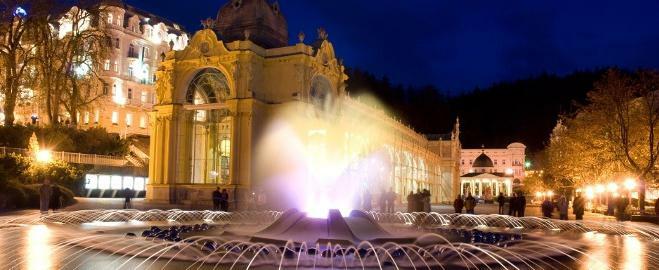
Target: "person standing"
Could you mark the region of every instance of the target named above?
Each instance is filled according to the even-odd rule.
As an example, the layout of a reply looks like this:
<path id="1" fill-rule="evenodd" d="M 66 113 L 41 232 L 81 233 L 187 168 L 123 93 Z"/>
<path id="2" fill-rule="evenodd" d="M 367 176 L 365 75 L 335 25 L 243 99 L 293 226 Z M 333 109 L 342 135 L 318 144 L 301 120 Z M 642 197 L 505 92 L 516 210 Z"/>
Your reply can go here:
<path id="1" fill-rule="evenodd" d="M 541 206 L 542 214 L 543 212 L 543 217 L 548 218 L 552 218 L 552 214 L 554 206 L 553 205 L 549 199 L 550 198 L 545 198 Z"/>
<path id="2" fill-rule="evenodd" d="M 576 220 L 583 220 L 584 211 L 585 205 L 585 203 L 583 199 L 579 193 L 578 192 L 573 202 L 573 213 L 575 214 L 576 218 Z"/>
<path id="3" fill-rule="evenodd" d="M 128 209 L 132 208 L 132 204 L 131 200 L 133 195 L 131 189 L 127 187 L 127 188 L 124 189 L 124 198 L 125 198 L 124 202 L 123 209 Z"/>
<path id="4" fill-rule="evenodd" d="M 392 213 L 394 213 L 395 209 L 395 202 L 397 195 L 391 188 L 387 194 L 386 198 L 387 212 Z"/>
<path id="5" fill-rule="evenodd" d="M 618 198 L 618 202 L 616 204 L 616 218 L 618 221 L 622 221 L 626 220 L 626 209 L 628 205 L 628 198 L 623 196 L 622 196 Z"/>
<path id="6" fill-rule="evenodd" d="M 384 213 L 388 211 L 387 200 L 388 202 L 388 193 L 385 192 L 384 189 L 381 189 L 379 198 L 378 203 L 381 212 Z"/>
<path id="7" fill-rule="evenodd" d="M 52 191 L 52 187 L 50 186 L 50 182 L 48 178 L 46 178 L 41 186 L 39 190 L 40 196 L 40 210 L 41 214 L 48 213 L 50 206 L 50 199 Z"/>
<path id="8" fill-rule="evenodd" d="M 416 206 L 415 205 L 415 197 L 413 192 L 411 190 L 407 197 L 407 212 L 411 213 L 415 211 Z"/>
<path id="9" fill-rule="evenodd" d="M 220 209 L 220 204 L 222 197 L 222 195 L 220 191 L 220 187 L 217 187 L 215 191 L 212 192 L 213 210 L 215 211 L 219 211 Z"/>
<path id="10" fill-rule="evenodd" d="M 517 200 L 517 209 L 516 207 L 517 213 L 517 217 L 524 217 L 525 213 L 526 201 L 526 199 L 523 192 L 520 192 L 518 197 Z"/>
<path id="11" fill-rule="evenodd" d="M 221 210 L 225 212 L 228 212 L 229 204 L 229 195 L 227 190 L 226 189 L 222 189 L 220 203 Z"/>
<path id="12" fill-rule="evenodd" d="M 466 213 L 469 214 L 475 214 L 476 199 L 475 201 L 475 199 L 470 192 L 465 200 L 465 204 L 464 202 Z"/>
<path id="13" fill-rule="evenodd" d="M 363 201 L 363 205 L 362 206 L 364 211 L 371 211 L 372 209 L 372 198 L 370 192 L 367 190 L 365 190 L 362 197 Z"/>
<path id="14" fill-rule="evenodd" d="M 58 211 L 61 207 L 61 191 L 59 187 L 55 184 L 52 188 L 52 191 L 50 199 L 50 207 L 53 211 L 54 212 Z"/>
<path id="15" fill-rule="evenodd" d="M 509 200 L 509 208 L 508 215 L 511 216 L 515 216 L 517 209 L 516 211 L 517 205 L 517 198 L 516 193 L 512 193 L 512 195 Z"/>
<path id="16" fill-rule="evenodd" d="M 458 196 L 454 201 L 453 205 L 455 212 L 456 213 L 461 214 L 464 206 L 464 202 L 461 196 L 462 195 L 458 195 Z"/>
<path id="17" fill-rule="evenodd" d="M 429 213 L 431 212 L 431 194 L 429 190 L 428 189 L 424 189 L 423 192 L 423 208 L 424 212 Z"/>
<path id="18" fill-rule="evenodd" d="M 559 216 L 561 220 L 568 220 L 568 203 L 567 198 L 563 195 L 559 198 L 558 203 L 558 207 L 557 205 L 559 212 Z"/>
<path id="19" fill-rule="evenodd" d="M 503 215 L 504 213 L 505 197 L 504 197 L 502 192 L 501 191 L 497 197 L 498 207 L 498 213 L 499 215 Z"/>

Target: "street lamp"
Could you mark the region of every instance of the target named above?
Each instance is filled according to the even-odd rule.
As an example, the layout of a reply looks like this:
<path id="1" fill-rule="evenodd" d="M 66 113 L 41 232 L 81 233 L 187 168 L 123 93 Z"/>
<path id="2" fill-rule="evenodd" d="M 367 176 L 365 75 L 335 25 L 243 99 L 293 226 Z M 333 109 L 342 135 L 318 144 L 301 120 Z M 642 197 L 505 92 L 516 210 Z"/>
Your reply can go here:
<path id="1" fill-rule="evenodd" d="M 631 191 L 632 190 L 636 187 L 636 181 L 632 178 L 627 178 L 624 183 L 625 188 Z"/>
<path id="2" fill-rule="evenodd" d="M 36 161 L 39 163 L 45 163 L 43 164 L 50 163 L 52 160 L 52 154 L 50 150 L 39 150 L 36 154 Z"/>

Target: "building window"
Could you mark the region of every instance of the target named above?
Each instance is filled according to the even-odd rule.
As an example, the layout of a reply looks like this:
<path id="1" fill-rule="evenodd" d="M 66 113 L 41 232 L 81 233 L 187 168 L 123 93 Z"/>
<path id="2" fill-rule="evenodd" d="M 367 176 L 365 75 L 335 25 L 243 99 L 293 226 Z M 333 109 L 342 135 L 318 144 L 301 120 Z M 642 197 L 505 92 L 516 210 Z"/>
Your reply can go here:
<path id="1" fill-rule="evenodd" d="M 117 61 L 114 61 L 113 66 L 114 72 L 117 72 L 118 74 L 119 70 Z"/>
<path id="2" fill-rule="evenodd" d="M 101 111 L 97 110 L 95 112 L 94 120 L 94 124 L 98 124 L 99 122 L 100 116 L 100 112 Z"/>
<path id="3" fill-rule="evenodd" d="M 133 67 L 129 66 L 128 69 L 128 75 L 131 79 L 133 76 Z"/>
<path id="4" fill-rule="evenodd" d="M 461 165 L 464 165 L 464 160 L 461 160 Z"/>
<path id="5" fill-rule="evenodd" d="M 120 40 L 119 38 L 115 38 L 114 43 L 115 48 L 118 49 L 120 48 Z"/>
<path id="6" fill-rule="evenodd" d="M 90 115 L 88 111 L 85 111 L 84 114 L 83 119 L 83 123 L 85 124 L 89 124 L 89 119 Z"/>
<path id="7" fill-rule="evenodd" d="M 144 90 L 141 93 L 141 102 L 143 103 L 147 103 L 148 92 Z"/>
<path id="8" fill-rule="evenodd" d="M 104 69 L 105 71 L 109 71 L 110 69 L 110 60 L 108 60 L 106 59 L 104 63 Z"/>
<path id="9" fill-rule="evenodd" d="M 494 163 L 494 165 L 497 165 L 497 160 L 495 158 Z"/>
<path id="10" fill-rule="evenodd" d="M 132 124 L 132 115 L 131 113 L 127 113 L 126 116 L 126 123 L 127 127 L 130 127 Z"/>
<path id="11" fill-rule="evenodd" d="M 117 95 L 117 86 L 118 85 L 114 84 L 112 90 L 112 97 L 116 97 Z"/>
<path id="12" fill-rule="evenodd" d="M 104 83 L 103 85 L 102 92 L 103 95 L 108 95 L 109 91 L 109 87 L 108 85 Z"/>
<path id="13" fill-rule="evenodd" d="M 139 124 L 142 129 L 146 128 L 146 118 L 145 116 L 141 116 L 140 119 L 140 124 Z"/>
<path id="14" fill-rule="evenodd" d="M 119 113 L 117 111 L 113 111 L 112 113 L 111 120 L 113 125 L 117 125 L 118 123 Z"/>
<path id="15" fill-rule="evenodd" d="M 472 160 L 469 160 L 469 165 L 472 165 Z"/>
<path id="16" fill-rule="evenodd" d="M 127 92 L 127 97 L 129 100 L 132 99 L 132 89 L 129 88 Z"/>
<path id="17" fill-rule="evenodd" d="M 145 46 L 145 47 L 142 48 L 142 59 L 148 59 L 149 55 L 149 48 Z"/>
<path id="18" fill-rule="evenodd" d="M 138 58 L 138 57 L 135 51 L 135 46 L 132 44 L 129 45 L 128 53 L 128 57 L 134 58 Z"/>
<path id="19" fill-rule="evenodd" d="M 109 24 L 113 24 L 113 15 L 112 13 L 108 13 L 107 19 L 107 23 Z"/>
<path id="20" fill-rule="evenodd" d="M 506 164 L 506 160 L 502 160 L 502 164 L 505 165 Z"/>

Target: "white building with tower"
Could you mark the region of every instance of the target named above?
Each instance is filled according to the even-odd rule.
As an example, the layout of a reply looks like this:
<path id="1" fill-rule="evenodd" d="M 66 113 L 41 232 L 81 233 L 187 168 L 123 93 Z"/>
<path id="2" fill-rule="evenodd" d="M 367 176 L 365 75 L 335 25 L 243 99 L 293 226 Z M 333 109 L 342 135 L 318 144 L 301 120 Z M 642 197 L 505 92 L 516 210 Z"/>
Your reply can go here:
<path id="1" fill-rule="evenodd" d="M 504 148 L 500 148 L 462 149 L 460 160 L 460 176 L 461 194 L 466 195 L 470 193 L 474 196 L 487 200 L 490 200 L 501 192 L 506 196 L 510 196 L 515 188 L 523 184 L 525 173 L 525 153 L 526 145 L 516 142 L 511 144 Z"/>

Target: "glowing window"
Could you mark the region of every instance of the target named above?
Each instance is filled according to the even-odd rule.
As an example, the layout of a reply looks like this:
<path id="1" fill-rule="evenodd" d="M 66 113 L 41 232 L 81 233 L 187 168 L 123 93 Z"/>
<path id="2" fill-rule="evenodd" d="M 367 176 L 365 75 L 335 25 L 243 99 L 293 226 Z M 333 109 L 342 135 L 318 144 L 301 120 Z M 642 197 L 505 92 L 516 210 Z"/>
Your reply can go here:
<path id="1" fill-rule="evenodd" d="M 98 188 L 98 175 L 92 174 L 87 174 L 86 176 L 85 189 L 94 189 Z"/>
<path id="2" fill-rule="evenodd" d="M 98 110 L 95 111 L 94 122 L 96 124 L 98 124 L 100 119 L 100 111 Z"/>
<path id="3" fill-rule="evenodd" d="M 89 124 L 90 115 L 91 114 L 87 111 L 84 112 L 83 120 L 84 124 Z"/>
<path id="4" fill-rule="evenodd" d="M 119 72 L 118 64 L 117 61 L 114 61 L 113 65 L 114 71 L 115 72 Z"/>
<path id="5" fill-rule="evenodd" d="M 107 23 L 109 24 L 113 24 L 113 14 L 109 13 L 107 17 Z"/>
<path id="6" fill-rule="evenodd" d="M 110 188 L 113 189 L 117 190 L 122 189 L 123 181 L 121 176 L 117 175 L 113 175 L 112 177 L 111 175 L 111 184 Z"/>
<path id="7" fill-rule="evenodd" d="M 145 90 L 144 89 L 141 93 L 141 101 L 142 103 L 146 103 L 147 102 L 148 92 Z"/>
<path id="8" fill-rule="evenodd" d="M 116 125 L 117 123 L 118 125 L 118 119 L 119 117 L 118 112 L 114 111 L 113 110 L 111 118 L 112 124 Z"/>
<path id="9" fill-rule="evenodd" d="M 126 124 L 129 128 L 132 124 L 132 115 L 131 113 L 127 113 L 126 116 Z"/>
<path id="10" fill-rule="evenodd" d="M 140 119 L 140 125 L 139 123 L 140 128 L 146 128 L 146 118 L 145 116 L 141 116 Z"/>
<path id="11" fill-rule="evenodd" d="M 145 190 L 145 185 L 147 181 L 148 180 L 142 177 L 135 177 L 134 180 L 134 184 L 133 186 L 135 191 L 141 191 Z"/>
<path id="12" fill-rule="evenodd" d="M 124 176 L 123 179 L 123 184 L 122 188 L 125 189 L 127 188 L 132 189 L 134 188 L 134 178 L 131 176 Z"/>
<path id="13" fill-rule="evenodd" d="M 109 175 L 99 175 L 98 180 L 98 188 L 103 190 L 108 189 L 110 189 L 110 185 L 111 179 Z"/>
<path id="14" fill-rule="evenodd" d="M 105 71 L 109 71 L 110 69 L 110 60 L 105 60 L 104 65 L 104 69 Z"/>

